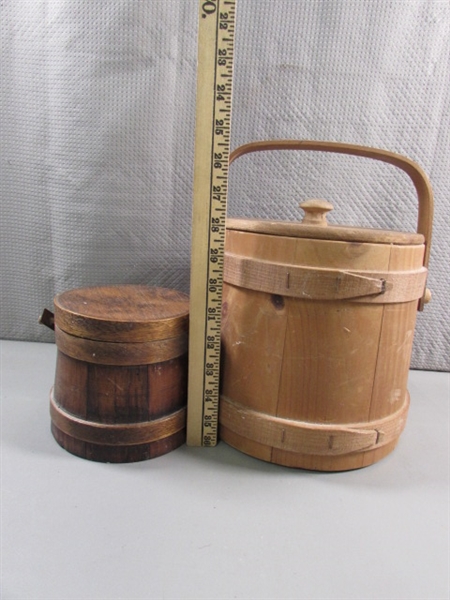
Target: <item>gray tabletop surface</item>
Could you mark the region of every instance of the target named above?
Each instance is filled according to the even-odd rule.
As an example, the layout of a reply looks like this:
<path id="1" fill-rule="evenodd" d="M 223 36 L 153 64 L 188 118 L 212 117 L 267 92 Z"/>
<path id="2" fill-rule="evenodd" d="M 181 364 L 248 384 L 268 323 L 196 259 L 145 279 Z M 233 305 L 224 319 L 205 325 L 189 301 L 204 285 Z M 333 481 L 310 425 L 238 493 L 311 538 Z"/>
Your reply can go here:
<path id="1" fill-rule="evenodd" d="M 132 464 L 100 464 L 72 456 L 57 445 L 49 432 L 48 393 L 54 379 L 56 348 L 51 344 L 4 341 L 1 345 L 1 403 L 2 469 L 1 492 L 2 600 L 27 600 L 280 599 L 373 599 L 432 600 L 449 599 L 449 373 L 410 371 L 411 408 L 406 428 L 395 451 L 379 463 L 358 471 L 326 474 L 290 469 L 253 459 L 220 442 L 214 449 L 182 447 L 158 459 Z"/>

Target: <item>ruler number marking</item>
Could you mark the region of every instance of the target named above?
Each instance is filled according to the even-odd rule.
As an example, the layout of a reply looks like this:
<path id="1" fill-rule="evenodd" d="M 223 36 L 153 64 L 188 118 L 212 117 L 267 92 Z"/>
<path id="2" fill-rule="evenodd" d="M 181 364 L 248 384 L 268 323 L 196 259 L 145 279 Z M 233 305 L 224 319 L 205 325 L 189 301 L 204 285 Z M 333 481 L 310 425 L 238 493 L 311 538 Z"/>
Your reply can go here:
<path id="1" fill-rule="evenodd" d="M 210 37 L 204 37 L 203 50 L 210 53 L 211 61 L 208 68 L 204 63 L 202 75 L 209 78 L 212 92 L 211 100 L 202 99 L 202 103 L 209 102 L 211 122 L 201 121 L 204 126 L 211 127 L 210 142 L 197 141 L 199 147 L 210 152 L 209 179 L 209 206 L 206 206 L 206 188 L 204 212 L 208 222 L 206 260 L 205 269 L 202 276 L 204 288 L 202 293 L 200 286 L 195 288 L 204 298 L 206 309 L 204 315 L 202 310 L 203 329 L 201 346 L 197 337 L 197 347 L 203 358 L 201 381 L 199 369 L 196 373 L 195 383 L 189 393 L 188 402 L 188 444 L 190 434 L 189 409 L 190 403 L 194 402 L 197 408 L 195 413 L 202 422 L 191 423 L 192 432 L 198 432 L 199 424 L 202 431 L 191 438 L 195 445 L 214 446 L 217 441 L 219 391 L 221 314 L 228 178 L 229 150 L 231 123 L 231 108 L 235 4 L 237 0 L 200 0 L 200 12 L 201 20 L 207 19 L 208 25 L 200 23 L 200 27 L 206 27 Z M 191 314 L 196 310 L 195 303 L 191 308 Z"/>
<path id="2" fill-rule="evenodd" d="M 211 189 L 208 274 L 207 279 L 207 301 L 205 353 L 205 367 L 203 421 L 203 445 L 214 445 L 217 439 L 218 390 L 220 361 L 220 333 L 223 274 L 222 269 L 213 268 L 218 264 L 223 265 L 223 249 L 225 234 L 225 220 L 227 189 L 227 179 L 229 155 L 230 113 L 229 102 L 220 94 L 228 91 L 228 98 L 231 98 L 231 82 L 219 83 L 219 76 L 225 68 L 229 72 L 233 56 L 229 52 L 228 44 L 223 45 L 219 32 L 229 30 L 229 12 L 219 11 L 216 27 L 216 39 L 214 77 L 215 100 L 213 114 L 213 134 L 211 156 Z M 217 148 L 222 139 L 226 140 L 225 145 Z M 211 239 L 211 234 L 219 234 L 218 238 Z M 222 184 L 215 184 L 220 177 Z M 222 97 L 225 107 L 221 108 Z M 218 117 L 218 111 L 224 116 Z"/>

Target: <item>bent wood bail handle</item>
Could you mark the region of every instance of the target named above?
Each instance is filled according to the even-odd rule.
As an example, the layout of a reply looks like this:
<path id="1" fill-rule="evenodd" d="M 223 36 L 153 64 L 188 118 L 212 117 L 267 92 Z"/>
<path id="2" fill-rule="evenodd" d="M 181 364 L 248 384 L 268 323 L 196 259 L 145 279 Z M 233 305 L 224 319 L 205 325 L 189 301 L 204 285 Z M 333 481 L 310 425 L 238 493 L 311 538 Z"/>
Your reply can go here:
<path id="1" fill-rule="evenodd" d="M 351 155 L 370 158 L 393 165 L 407 173 L 414 185 L 418 198 L 418 211 L 417 232 L 423 235 L 425 239 L 425 248 L 423 266 L 428 268 L 431 245 L 434 204 L 432 188 L 427 176 L 420 166 L 413 161 L 401 155 L 376 148 L 343 143 L 324 141 L 296 140 L 275 140 L 273 141 L 261 141 L 249 143 L 236 148 L 230 155 L 230 164 L 239 157 L 252 152 L 275 150 L 303 150 L 318 151 Z M 423 310 L 423 306 L 427 295 L 426 289 L 423 296 L 419 302 L 419 310 Z"/>

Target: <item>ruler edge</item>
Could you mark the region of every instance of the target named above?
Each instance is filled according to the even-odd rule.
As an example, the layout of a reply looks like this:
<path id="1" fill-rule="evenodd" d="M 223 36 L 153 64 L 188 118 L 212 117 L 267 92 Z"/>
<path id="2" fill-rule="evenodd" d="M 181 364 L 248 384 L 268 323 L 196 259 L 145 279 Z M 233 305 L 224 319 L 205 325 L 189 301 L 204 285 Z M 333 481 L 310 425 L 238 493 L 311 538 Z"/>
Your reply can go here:
<path id="1" fill-rule="evenodd" d="M 210 142 L 208 148 L 208 194 L 209 198 L 207 224 L 205 220 L 202 225 L 208 228 L 206 247 L 202 246 L 204 250 L 200 276 L 205 285 L 205 296 L 202 313 L 202 322 L 199 324 L 199 314 L 195 315 L 196 324 L 201 331 L 202 370 L 200 386 L 200 372 L 194 373 L 192 352 L 193 346 L 193 338 L 190 332 L 189 351 L 187 418 L 187 446 L 212 447 L 218 444 L 218 417 L 220 390 L 221 345 L 220 340 L 222 296 L 223 292 L 223 269 L 226 221 L 226 210 L 228 191 L 229 158 L 231 154 L 231 128 L 232 94 L 235 34 L 236 0 L 217 0 L 214 28 L 214 52 L 212 56 L 213 68 L 209 74 L 208 83 L 212 83 L 208 128 L 212 124 Z M 212 190 L 214 178 L 212 165 L 216 137 L 214 133 L 217 104 L 216 95 L 217 77 L 217 62 L 220 39 L 219 33 L 220 15 L 227 5 L 233 10 L 231 42 L 231 63 L 230 92 L 227 133 L 228 137 L 226 151 L 227 162 L 226 167 L 225 214 L 223 218 L 223 238 L 220 243 L 222 265 L 221 266 L 218 322 L 219 326 L 217 355 L 217 394 L 214 398 L 215 405 L 212 432 L 213 442 L 205 445 L 205 400 L 206 378 L 207 348 L 206 339 L 208 328 L 207 324 L 208 292 L 210 269 L 209 251 L 211 247 L 211 220 L 213 215 L 212 202 Z M 198 9 L 198 21 L 199 25 L 198 36 L 196 105 L 193 207 L 192 212 L 191 257 L 190 293 L 192 299 L 193 284 L 198 276 L 193 274 L 195 260 L 200 251 L 194 252 L 195 246 L 194 236 L 197 228 L 195 221 L 197 208 L 203 209 L 206 205 L 196 201 L 197 181 L 201 176 L 198 170 L 199 160 L 197 139 L 201 136 L 199 96 L 202 81 L 199 76 L 202 35 L 208 40 L 207 32 L 202 32 L 201 27 L 203 16 L 202 9 L 204 2 L 199 0 Z M 197 389 L 202 388 L 201 399 L 193 398 L 193 378 Z M 192 313 L 190 309 L 189 324 L 192 333 Z"/>

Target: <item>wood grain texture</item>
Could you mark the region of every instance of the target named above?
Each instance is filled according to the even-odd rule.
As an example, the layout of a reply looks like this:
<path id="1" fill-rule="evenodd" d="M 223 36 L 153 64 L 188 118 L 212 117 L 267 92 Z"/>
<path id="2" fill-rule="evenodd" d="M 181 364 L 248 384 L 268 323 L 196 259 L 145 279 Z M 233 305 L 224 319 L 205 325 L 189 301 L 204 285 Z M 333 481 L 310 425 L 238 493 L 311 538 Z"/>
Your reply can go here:
<path id="1" fill-rule="evenodd" d="M 225 260 L 224 281 L 239 287 L 311 300 L 331 300 L 346 299 L 359 302 L 394 303 L 420 299 L 423 293 L 428 271 L 424 267 L 414 270 L 394 273 L 375 271 L 352 271 L 305 267 L 243 257 L 228 253 Z"/>
<path id="2" fill-rule="evenodd" d="M 152 399 L 149 405 L 149 418 L 156 419 L 185 407 L 187 402 L 187 373 L 188 365 L 187 354 L 185 354 L 167 361 L 148 365 L 148 379 L 149 393 Z"/>
<path id="3" fill-rule="evenodd" d="M 117 288 L 91 288 L 67 292 L 56 299 L 55 330 L 58 350 L 54 390 L 51 403 L 52 432 L 58 443 L 71 453 L 91 460 L 109 462 L 130 462 L 154 457 L 173 449 L 185 441 L 186 430 L 187 344 L 188 302 L 185 294 L 141 286 L 117 286 Z M 84 334 L 78 336 L 63 330 L 68 323 L 70 331 Z M 164 327 L 152 328 L 152 318 Z M 87 335 L 97 335 L 99 339 L 90 339 Z M 170 337 L 160 338 L 164 331 Z"/>
<path id="4" fill-rule="evenodd" d="M 141 460 L 158 456 L 160 451 L 169 451 L 185 442 L 187 370 L 187 355 L 152 365 L 114 366 L 88 363 L 66 356 L 58 349 L 57 367 L 51 407 L 52 430 L 58 443 L 71 453 L 91 460 L 109 462 L 125 462 Z M 163 438 L 170 438 L 164 443 Z"/>
<path id="5" fill-rule="evenodd" d="M 185 428 L 186 418 L 186 408 L 181 409 L 162 418 L 150 421 L 142 421 L 123 424 L 89 421 L 69 414 L 58 405 L 52 393 L 50 399 L 50 412 L 53 424 L 60 430 L 76 439 L 95 444 L 114 446 L 124 446 L 150 443 L 167 437 Z"/>
<path id="6" fill-rule="evenodd" d="M 300 222 L 290 222 L 250 219 L 227 218 L 227 230 L 245 231 L 262 234 L 281 236 L 298 237 L 308 239 L 318 239 L 362 243 L 393 243 L 401 245 L 422 244 L 425 239 L 423 235 L 417 233 L 353 227 L 351 226 L 329 225 L 325 228 L 320 228 L 316 225 Z"/>
<path id="7" fill-rule="evenodd" d="M 112 446 L 95 444 L 83 441 L 73 437 L 63 432 L 52 421 L 51 428 L 52 434 L 60 446 L 73 455 L 87 459 L 96 462 L 119 463 L 128 463 L 141 461 L 156 458 L 174 450 L 183 444 L 186 438 L 186 430 L 183 429 L 171 435 L 148 444 L 135 444 L 127 446 Z"/>
<path id="8" fill-rule="evenodd" d="M 402 301 L 373 303 L 370 299 L 325 299 L 314 300 L 250 289 L 229 283 L 224 284 L 222 335 L 222 402 L 230 401 L 226 418 L 220 417 L 222 439 L 246 453 L 278 464 L 317 470 L 341 470 L 359 468 L 379 460 L 395 447 L 406 417 L 407 397 L 406 383 L 409 366 L 418 299 L 422 294 L 425 280 L 422 276 L 412 300 L 400 295 Z M 240 256 L 257 262 L 272 261 L 288 272 L 293 266 L 314 270 L 322 268 L 361 274 L 386 273 L 389 281 L 399 281 L 410 273 L 412 278 L 422 271 L 424 245 L 369 244 L 328 240 L 281 237 L 231 230 L 227 234 L 226 255 Z M 402 409 L 402 417 L 381 444 L 334 454 L 320 453 L 314 455 L 307 446 L 302 450 L 301 435 L 296 448 L 271 444 L 270 439 L 246 434 L 241 422 L 238 428 L 228 414 L 236 406 L 265 415 L 275 423 L 279 419 L 309 423 L 311 427 L 347 429 L 350 424 L 363 424 L 360 429 L 370 429 L 380 442 L 382 436 L 374 433 L 376 423 L 384 419 L 391 420 Z M 371 437 L 362 432 L 361 438 Z"/>
<path id="9" fill-rule="evenodd" d="M 125 366 L 157 363 L 187 353 L 188 337 L 186 332 L 170 338 L 131 343 L 98 341 L 72 335 L 55 326 L 55 339 L 58 346 L 65 354 L 82 361 L 99 364 Z"/>
<path id="10" fill-rule="evenodd" d="M 317 456 L 335 456 L 351 454 L 362 451 L 377 450 L 397 439 L 404 428 L 409 405 L 409 394 L 407 393 L 399 410 L 383 418 L 366 422 L 341 424 L 319 423 L 276 417 L 263 412 L 253 410 L 243 406 L 223 396 L 221 400 L 221 422 L 223 426 L 239 435 L 264 445 L 291 452 Z"/>
<path id="11" fill-rule="evenodd" d="M 381 149 L 338 142 L 307 140 L 269 140 L 248 143 L 235 149 L 230 156 L 230 164 L 239 157 L 249 153 L 273 150 L 288 150 L 317 151 L 363 157 L 390 164 L 403 171 L 409 176 L 416 190 L 418 203 L 417 233 L 423 236 L 424 249 L 422 266 L 428 268 L 431 248 L 434 208 L 434 200 L 432 187 L 426 174 L 418 164 L 407 157 Z M 328 228 L 310 226 L 314 229 L 318 230 L 316 235 L 312 235 L 307 237 L 326 239 L 338 239 L 327 236 L 325 232 Z M 370 242 L 374 239 L 353 237 L 353 233 L 348 231 L 345 240 L 354 241 Z M 380 235 L 377 240 L 382 243 L 400 243 L 402 241 L 384 238 Z M 424 305 L 427 301 L 425 292 L 418 305 L 419 310 L 423 310 Z M 416 244 L 421 242 L 412 239 L 406 244 Z"/>
<path id="12" fill-rule="evenodd" d="M 54 388 L 54 393 L 60 403 L 68 412 L 81 418 L 85 418 L 88 410 L 86 399 L 86 394 L 89 371 L 89 364 L 76 360 L 66 355 L 58 349 L 57 354 Z"/>
<path id="13" fill-rule="evenodd" d="M 249 153 L 273 150 L 290 150 L 317 151 L 358 156 L 390 164 L 404 171 L 410 178 L 417 192 L 418 207 L 417 232 L 424 236 L 425 251 L 423 258 L 423 266 L 428 267 L 431 246 L 434 208 L 433 192 L 427 175 L 417 163 L 404 156 L 381 149 L 338 142 L 307 140 L 271 140 L 248 143 L 234 150 L 230 156 L 230 164 L 239 157 Z"/>
<path id="14" fill-rule="evenodd" d="M 112 286 L 81 288 L 65 292 L 55 297 L 54 302 L 56 323 L 60 329 L 71 335 L 100 341 L 123 342 L 146 342 L 174 337 L 187 332 L 188 328 L 189 299 L 187 295 L 175 290 L 134 285 Z"/>

